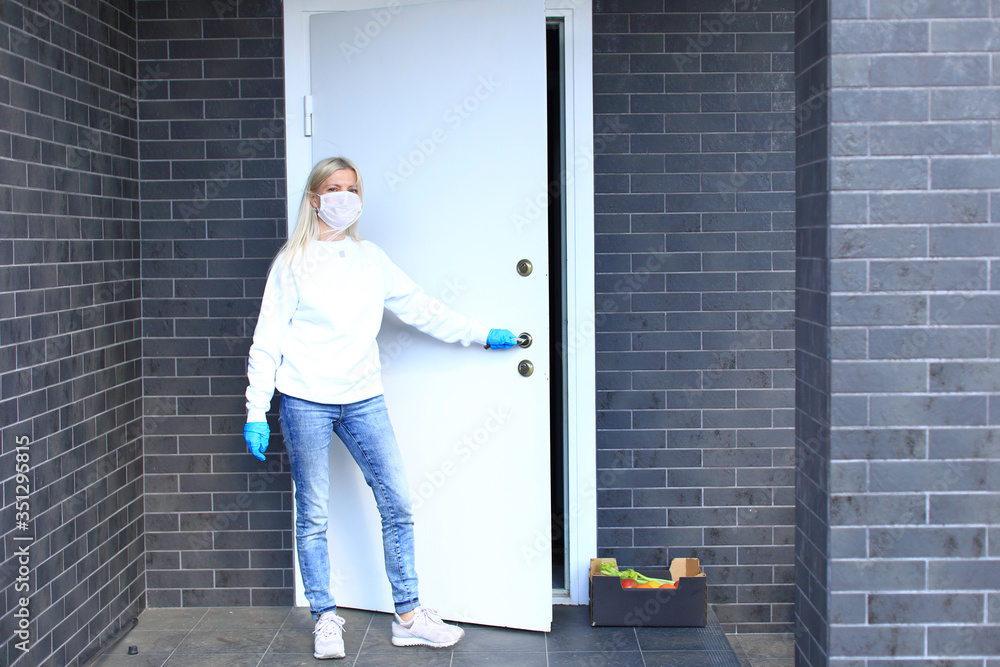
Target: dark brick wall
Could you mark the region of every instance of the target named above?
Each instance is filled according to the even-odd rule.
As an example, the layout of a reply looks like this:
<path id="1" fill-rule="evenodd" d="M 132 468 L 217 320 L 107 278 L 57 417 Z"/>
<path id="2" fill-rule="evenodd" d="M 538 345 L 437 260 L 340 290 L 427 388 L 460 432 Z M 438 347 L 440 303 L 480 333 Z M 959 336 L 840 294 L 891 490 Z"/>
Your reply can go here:
<path id="1" fill-rule="evenodd" d="M 662 563 L 673 557 L 699 557 L 709 576 L 710 601 L 727 631 L 780 632 L 791 630 L 793 595 L 793 420 L 794 158 L 793 3 L 789 0 L 594 1 L 594 18 L 598 417 L 599 553 L 631 566 Z"/>
<path id="2" fill-rule="evenodd" d="M 281 3 L 276 1 L 196 2 L 138 1 L 139 77 L 147 93 L 139 104 L 144 358 L 147 586 L 150 606 L 267 605 L 292 603 L 290 479 L 284 468 L 280 442 L 274 443 L 264 464 L 248 455 L 242 440 L 246 357 L 269 263 L 285 235 L 284 125 Z"/>
<path id="3" fill-rule="evenodd" d="M 1000 654 L 1000 547 L 1000 484 L 996 427 L 1000 424 L 1000 281 L 1000 198 L 1000 136 L 997 64 L 1000 50 L 1000 2 L 928 2 L 873 0 L 866 3 L 830 2 L 830 322 L 831 326 L 830 399 L 830 666 L 883 665 L 890 659 L 907 664 L 995 665 Z"/>
<path id="4" fill-rule="evenodd" d="M 829 17 L 827 0 L 799 0 L 796 4 L 795 34 L 796 138 L 796 472 L 795 480 L 796 514 L 795 556 L 797 664 L 826 665 L 829 629 L 829 594 L 830 410 L 829 217 L 828 136 Z"/>
<path id="5" fill-rule="evenodd" d="M 141 411 L 141 371 L 135 25 L 133 2 L 26 2 L 7 0 L 0 5 L 0 384 L 3 560 L 1 570 L 0 665 L 80 665 L 144 607 Z M 17 613 L 27 620 L 27 638 L 15 634 L 22 628 Z M 31 488 L 26 505 L 18 506 L 25 485 Z M 27 654 L 15 646 L 26 639 Z"/>

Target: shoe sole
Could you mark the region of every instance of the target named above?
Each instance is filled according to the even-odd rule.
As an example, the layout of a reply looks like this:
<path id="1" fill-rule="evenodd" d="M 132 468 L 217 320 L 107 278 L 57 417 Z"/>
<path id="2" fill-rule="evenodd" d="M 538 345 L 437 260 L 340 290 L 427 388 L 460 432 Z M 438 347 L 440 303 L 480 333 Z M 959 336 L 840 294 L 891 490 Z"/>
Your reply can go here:
<path id="1" fill-rule="evenodd" d="M 461 638 L 456 639 L 450 642 L 433 642 L 417 637 L 398 637 L 392 636 L 391 643 L 395 646 L 399 647 L 416 646 L 426 646 L 434 648 L 445 648 L 455 645 Z"/>
<path id="2" fill-rule="evenodd" d="M 346 654 L 343 652 L 337 654 L 321 655 L 314 652 L 314 659 L 340 659 L 344 658 Z"/>

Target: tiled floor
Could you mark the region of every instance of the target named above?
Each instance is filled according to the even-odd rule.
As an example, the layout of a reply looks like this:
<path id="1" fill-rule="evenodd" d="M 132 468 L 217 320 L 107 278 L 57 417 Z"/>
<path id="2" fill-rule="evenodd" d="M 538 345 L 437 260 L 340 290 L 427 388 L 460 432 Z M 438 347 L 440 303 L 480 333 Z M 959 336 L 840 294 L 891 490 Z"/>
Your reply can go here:
<path id="1" fill-rule="evenodd" d="M 727 635 L 743 667 L 794 667 L 794 641 L 792 633 L 785 634 L 755 634 Z"/>
<path id="2" fill-rule="evenodd" d="M 420 647 L 397 648 L 390 644 L 390 615 L 341 608 L 340 613 L 347 621 L 345 628 L 346 660 L 319 664 L 312 656 L 312 621 L 306 608 L 271 607 L 182 609 L 151 609 L 141 614 L 137 625 L 94 663 L 93 667 L 291 667 L 322 664 L 383 667 L 408 666 L 472 667 L 495 665 L 512 667 L 792 667 L 790 635 L 726 636 L 712 613 L 706 628 L 591 628 L 588 607 L 554 606 L 552 632 L 544 633 L 465 625 L 466 637 L 453 648 L 435 649 Z M 128 655 L 129 646 L 136 646 L 138 654 Z"/>

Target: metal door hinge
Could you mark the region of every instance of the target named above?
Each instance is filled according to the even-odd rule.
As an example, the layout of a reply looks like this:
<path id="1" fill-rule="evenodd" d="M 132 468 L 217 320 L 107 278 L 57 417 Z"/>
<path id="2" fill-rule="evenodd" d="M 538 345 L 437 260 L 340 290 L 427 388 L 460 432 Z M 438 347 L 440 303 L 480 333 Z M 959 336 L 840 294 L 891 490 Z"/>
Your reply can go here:
<path id="1" fill-rule="evenodd" d="M 312 96 L 307 94 L 304 98 L 304 136 L 308 137 L 312 136 L 313 126 L 313 117 Z"/>

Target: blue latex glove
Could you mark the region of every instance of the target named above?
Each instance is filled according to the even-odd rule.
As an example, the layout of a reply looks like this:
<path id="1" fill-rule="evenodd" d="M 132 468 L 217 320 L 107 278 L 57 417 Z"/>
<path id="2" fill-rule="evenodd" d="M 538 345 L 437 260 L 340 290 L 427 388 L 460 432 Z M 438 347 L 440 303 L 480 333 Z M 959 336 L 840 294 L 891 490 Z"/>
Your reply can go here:
<path id="1" fill-rule="evenodd" d="M 492 349 L 507 349 L 517 344 L 518 339 L 511 331 L 504 329 L 491 329 L 487 338 L 487 346 Z"/>
<path id="2" fill-rule="evenodd" d="M 244 431 L 244 437 L 251 454 L 261 461 L 265 460 L 264 453 L 268 447 L 270 432 L 267 422 L 254 422 L 245 424 Z"/>

